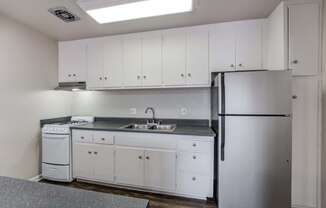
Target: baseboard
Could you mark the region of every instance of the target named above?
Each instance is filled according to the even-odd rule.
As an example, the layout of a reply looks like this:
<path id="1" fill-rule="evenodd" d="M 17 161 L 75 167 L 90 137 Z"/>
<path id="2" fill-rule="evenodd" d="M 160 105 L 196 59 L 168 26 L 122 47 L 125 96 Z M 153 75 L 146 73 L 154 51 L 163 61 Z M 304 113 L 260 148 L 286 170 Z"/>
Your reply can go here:
<path id="1" fill-rule="evenodd" d="M 37 175 L 37 176 L 30 178 L 29 181 L 38 182 L 41 180 L 42 180 L 42 176 L 41 175 Z"/>

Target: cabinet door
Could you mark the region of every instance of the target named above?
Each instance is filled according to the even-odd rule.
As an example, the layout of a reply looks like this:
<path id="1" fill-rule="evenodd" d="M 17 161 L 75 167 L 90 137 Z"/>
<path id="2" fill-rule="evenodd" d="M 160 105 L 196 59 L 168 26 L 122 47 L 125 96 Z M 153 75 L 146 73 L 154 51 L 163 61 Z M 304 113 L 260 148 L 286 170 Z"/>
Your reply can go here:
<path id="1" fill-rule="evenodd" d="M 293 82 L 293 92 L 294 96 L 293 103 L 293 123 L 292 160 L 292 202 L 294 206 L 303 207 L 316 207 L 317 205 L 318 176 L 320 147 L 318 128 L 318 102 L 319 104 L 318 82 L 316 78 L 295 78 Z"/>
<path id="2" fill-rule="evenodd" d="M 204 29 L 189 31 L 187 35 L 187 72 L 186 77 L 187 75 L 187 85 L 209 85 L 209 74 L 210 76 L 209 69 L 209 34 L 208 29 L 204 28 Z"/>
<path id="3" fill-rule="evenodd" d="M 93 179 L 106 182 L 110 182 L 114 181 L 114 148 L 113 146 L 103 145 L 94 145 L 93 149 L 94 159 L 93 166 L 94 164 L 94 174 Z"/>
<path id="4" fill-rule="evenodd" d="M 86 80 L 86 66 L 87 68 L 86 59 L 86 42 L 84 41 L 69 41 L 65 42 L 59 42 L 59 82 L 85 82 Z"/>
<path id="5" fill-rule="evenodd" d="M 87 88 L 102 88 L 104 85 L 104 76 L 103 71 L 104 63 L 104 59 L 103 54 L 104 56 L 103 40 L 101 39 L 93 39 L 88 42 L 87 53 Z"/>
<path id="6" fill-rule="evenodd" d="M 186 31 L 174 31 L 172 32 L 168 32 L 163 35 L 163 83 L 168 86 L 179 85 L 185 85 L 186 81 Z"/>
<path id="7" fill-rule="evenodd" d="M 92 179 L 93 177 L 93 155 L 92 146 L 91 144 L 87 144 L 75 143 L 73 146 L 73 173 L 74 177 L 81 178 Z"/>
<path id="8" fill-rule="evenodd" d="M 243 21 L 235 23 L 236 27 L 236 66 L 237 70 L 261 70 L 262 68 L 262 38 L 263 20 L 252 20 L 248 21 Z"/>
<path id="9" fill-rule="evenodd" d="M 122 40 L 119 38 L 114 38 L 116 37 L 112 38 L 105 38 L 103 43 L 104 47 L 104 87 L 121 87 L 123 84 L 123 59 Z"/>
<path id="10" fill-rule="evenodd" d="M 142 59 L 141 38 L 135 38 L 131 39 L 125 39 L 123 42 L 123 61 L 124 81 L 124 85 L 130 87 L 134 87 L 141 86 L 142 84 L 142 65 L 141 63 Z"/>
<path id="11" fill-rule="evenodd" d="M 142 41 L 142 62 L 143 68 L 142 66 L 143 78 L 143 86 L 160 86 L 162 83 L 162 37 L 159 35 L 155 36 L 144 37 Z"/>
<path id="12" fill-rule="evenodd" d="M 155 189 L 171 191 L 175 190 L 176 186 L 176 152 L 170 151 L 146 151 L 145 154 L 145 185 Z"/>
<path id="13" fill-rule="evenodd" d="M 235 35 L 235 23 L 222 23 L 214 25 L 211 29 L 210 34 L 210 67 L 211 71 L 235 71 L 235 46 L 236 42 Z"/>
<path id="14" fill-rule="evenodd" d="M 116 182 L 122 184 L 138 186 L 143 186 L 144 184 L 144 150 L 140 149 L 133 148 L 129 148 L 117 147 L 116 150 L 115 168 Z"/>
<path id="15" fill-rule="evenodd" d="M 321 46 L 320 41 L 320 18 L 319 5 L 314 3 L 310 4 L 298 4 L 289 6 L 289 43 L 290 53 L 289 62 L 290 69 L 293 69 L 293 75 L 314 75 L 318 74 L 319 70 L 319 50 Z"/>

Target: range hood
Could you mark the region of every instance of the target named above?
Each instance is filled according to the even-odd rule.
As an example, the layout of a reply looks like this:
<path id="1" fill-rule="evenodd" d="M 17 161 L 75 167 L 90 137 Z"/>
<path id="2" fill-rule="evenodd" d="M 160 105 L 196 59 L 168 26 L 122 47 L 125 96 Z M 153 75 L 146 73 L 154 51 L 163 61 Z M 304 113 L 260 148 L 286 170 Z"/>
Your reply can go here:
<path id="1" fill-rule="evenodd" d="M 55 88 L 55 90 L 70 91 L 86 90 L 86 82 L 63 82 L 59 83 L 59 86 Z"/>

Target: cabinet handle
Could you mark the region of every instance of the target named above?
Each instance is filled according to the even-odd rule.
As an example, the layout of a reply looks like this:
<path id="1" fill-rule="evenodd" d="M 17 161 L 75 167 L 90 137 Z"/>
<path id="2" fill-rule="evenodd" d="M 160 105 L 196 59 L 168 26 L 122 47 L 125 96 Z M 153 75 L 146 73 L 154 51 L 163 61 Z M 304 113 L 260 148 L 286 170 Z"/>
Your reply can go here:
<path id="1" fill-rule="evenodd" d="M 192 177 L 192 180 L 195 181 L 196 181 L 196 177 Z"/>
<path id="2" fill-rule="evenodd" d="M 137 158 L 141 160 L 142 158 L 142 156 L 140 156 Z"/>
<path id="3" fill-rule="evenodd" d="M 297 95 L 293 95 L 292 97 L 293 99 L 297 99 L 298 98 Z"/>
<path id="4" fill-rule="evenodd" d="M 151 158 L 148 156 L 145 158 L 148 160 Z"/>
<path id="5" fill-rule="evenodd" d="M 193 156 L 193 159 L 196 160 L 198 158 L 195 156 Z"/>
<path id="6" fill-rule="evenodd" d="M 292 64 L 298 64 L 300 62 L 298 60 L 294 60 L 293 62 L 292 60 Z"/>
<path id="7" fill-rule="evenodd" d="M 90 151 L 88 151 L 88 154 L 92 154 L 92 152 Z"/>
<path id="8" fill-rule="evenodd" d="M 94 152 L 95 155 L 99 154 L 97 153 L 99 152 Z"/>

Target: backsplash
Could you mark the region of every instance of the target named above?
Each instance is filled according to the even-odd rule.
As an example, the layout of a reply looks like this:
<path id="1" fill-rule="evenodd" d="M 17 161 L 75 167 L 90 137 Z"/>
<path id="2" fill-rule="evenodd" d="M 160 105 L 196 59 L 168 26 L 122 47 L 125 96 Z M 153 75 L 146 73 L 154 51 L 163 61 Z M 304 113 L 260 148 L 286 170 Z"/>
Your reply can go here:
<path id="1" fill-rule="evenodd" d="M 72 115 L 91 115 L 101 117 L 149 117 L 152 115 L 146 115 L 145 112 L 146 107 L 154 107 L 156 111 L 156 117 L 161 118 L 193 119 L 210 119 L 210 89 L 206 88 L 190 88 L 188 89 L 168 89 L 146 90 L 124 90 L 102 91 L 95 91 L 75 92 L 72 107 Z"/>

